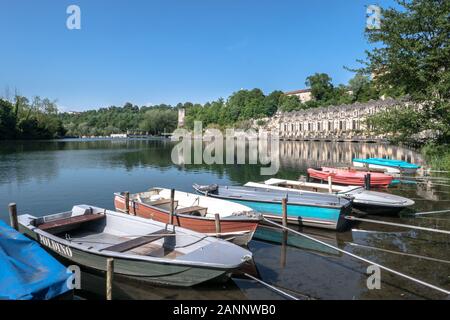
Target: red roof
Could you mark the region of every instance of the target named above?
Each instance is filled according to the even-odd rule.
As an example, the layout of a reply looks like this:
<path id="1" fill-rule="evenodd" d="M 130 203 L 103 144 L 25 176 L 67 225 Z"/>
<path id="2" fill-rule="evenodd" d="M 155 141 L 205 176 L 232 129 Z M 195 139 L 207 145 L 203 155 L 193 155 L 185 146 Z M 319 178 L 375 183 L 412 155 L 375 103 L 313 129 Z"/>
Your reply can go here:
<path id="1" fill-rule="evenodd" d="M 286 92 L 285 95 L 292 95 L 296 94 L 305 93 L 311 92 L 311 89 L 303 89 L 294 91 L 288 92 Z"/>

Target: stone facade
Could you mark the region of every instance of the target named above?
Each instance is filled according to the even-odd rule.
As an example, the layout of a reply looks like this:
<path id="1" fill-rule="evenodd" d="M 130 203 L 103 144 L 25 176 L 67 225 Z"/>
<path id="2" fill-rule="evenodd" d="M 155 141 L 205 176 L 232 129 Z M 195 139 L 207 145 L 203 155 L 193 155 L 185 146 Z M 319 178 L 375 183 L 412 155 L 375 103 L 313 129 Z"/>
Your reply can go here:
<path id="1" fill-rule="evenodd" d="M 379 112 L 398 107 L 399 101 L 392 99 L 385 100 L 372 101 L 365 103 L 357 103 L 349 105 L 344 105 L 309 109 L 286 113 L 277 112 L 272 118 L 264 119 L 265 129 L 273 131 L 278 131 L 281 138 L 287 140 L 312 140 L 349 141 L 353 140 L 358 141 L 379 141 L 385 138 L 382 136 L 374 136 L 366 125 L 366 120 L 368 116 L 373 115 Z"/>
<path id="2" fill-rule="evenodd" d="M 286 96 L 295 96 L 303 103 L 307 102 L 312 100 L 312 94 L 311 89 L 301 89 L 303 90 L 299 90 L 288 92 L 285 93 Z"/>

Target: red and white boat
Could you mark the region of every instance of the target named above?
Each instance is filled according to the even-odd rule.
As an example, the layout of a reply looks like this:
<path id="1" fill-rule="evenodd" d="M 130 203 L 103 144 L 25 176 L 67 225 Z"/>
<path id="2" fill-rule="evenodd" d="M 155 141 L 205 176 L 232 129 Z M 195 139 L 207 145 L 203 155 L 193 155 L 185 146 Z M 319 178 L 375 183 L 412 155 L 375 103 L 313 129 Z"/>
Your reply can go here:
<path id="1" fill-rule="evenodd" d="M 333 183 L 347 185 L 365 186 L 366 176 L 370 173 L 370 186 L 375 187 L 386 187 L 392 183 L 393 177 L 389 175 L 383 173 L 375 172 L 362 171 L 351 169 L 340 169 L 334 168 L 322 167 L 321 169 L 317 169 L 309 168 L 307 171 L 310 177 L 318 180 L 327 181 L 330 176 Z"/>
<path id="2" fill-rule="evenodd" d="M 252 239 L 253 235 L 262 219 L 262 216 L 248 207 L 237 203 L 180 191 L 175 191 L 174 200 L 174 211 L 173 224 L 185 228 L 200 232 L 210 236 L 218 236 L 223 239 L 229 240 L 240 245 L 245 245 Z M 134 194 L 130 194 L 129 207 L 129 214 L 162 222 L 169 223 L 171 206 L 171 190 L 162 188 L 153 188 L 148 191 Z M 126 212 L 125 199 L 125 193 L 115 193 L 114 203 L 117 211 Z M 215 214 L 219 214 L 220 220 L 220 232 L 217 234 Z"/>

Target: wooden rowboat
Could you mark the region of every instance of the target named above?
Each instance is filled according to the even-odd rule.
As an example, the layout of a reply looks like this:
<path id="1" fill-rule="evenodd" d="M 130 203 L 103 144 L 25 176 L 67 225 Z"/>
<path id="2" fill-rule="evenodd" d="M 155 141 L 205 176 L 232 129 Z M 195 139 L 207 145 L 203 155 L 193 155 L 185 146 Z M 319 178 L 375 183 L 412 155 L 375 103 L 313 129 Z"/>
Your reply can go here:
<path id="1" fill-rule="evenodd" d="M 27 214 L 19 216 L 20 231 L 41 243 L 45 248 L 57 256 L 74 264 L 97 271 L 106 271 L 108 257 L 114 259 L 114 274 L 152 283 L 177 286 L 192 286 L 208 281 L 223 281 L 229 278 L 232 272 L 251 259 L 252 255 L 249 251 L 231 243 L 186 229 L 148 219 L 142 218 L 87 205 L 77 205 L 70 211 L 38 218 Z"/>
<path id="2" fill-rule="evenodd" d="M 367 175 L 370 174 L 370 187 L 386 187 L 390 185 L 393 180 L 392 176 L 377 172 L 371 172 L 359 171 L 348 169 L 341 169 L 333 168 L 324 167 L 317 169 L 309 168 L 307 171 L 310 177 L 319 180 L 323 181 L 327 181 L 330 176 L 333 183 L 346 185 L 361 186 L 365 185 L 365 180 Z"/>
<path id="3" fill-rule="evenodd" d="M 212 236 L 218 236 L 223 239 L 231 241 L 239 245 L 245 245 L 252 239 L 253 235 L 262 219 L 262 216 L 249 207 L 231 202 L 198 195 L 180 191 L 175 191 L 174 196 L 174 213 L 173 224 Z M 129 210 L 130 214 L 162 222 L 168 222 L 170 218 L 171 194 L 171 190 L 162 188 L 153 188 L 148 191 L 130 195 Z M 125 212 L 125 193 L 115 193 L 114 203 L 117 211 Z M 216 213 L 220 218 L 220 231 L 217 230 Z"/>

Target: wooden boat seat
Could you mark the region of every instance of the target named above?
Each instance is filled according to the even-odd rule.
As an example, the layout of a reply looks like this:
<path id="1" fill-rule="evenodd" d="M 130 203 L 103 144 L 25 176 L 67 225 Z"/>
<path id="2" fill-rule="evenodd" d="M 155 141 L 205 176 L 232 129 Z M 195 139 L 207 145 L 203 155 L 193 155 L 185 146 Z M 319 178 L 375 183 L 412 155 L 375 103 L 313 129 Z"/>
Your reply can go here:
<path id="1" fill-rule="evenodd" d="M 50 232 L 51 231 L 57 228 L 70 226 L 82 224 L 87 222 L 100 220 L 105 218 L 105 214 L 89 214 L 85 215 L 82 215 L 58 220 L 45 223 L 39 225 L 38 228 L 44 231 Z"/>
<path id="2" fill-rule="evenodd" d="M 161 229 L 153 233 L 130 240 L 114 245 L 105 248 L 100 251 L 110 251 L 122 253 L 144 245 L 158 240 L 162 238 L 171 233 L 165 229 Z"/>
<path id="3" fill-rule="evenodd" d="M 189 207 L 181 208 L 176 210 L 176 214 L 185 214 L 185 215 L 194 213 L 198 212 L 202 216 L 206 215 L 207 212 L 207 208 L 198 206 L 191 206 L 193 207 Z"/>

